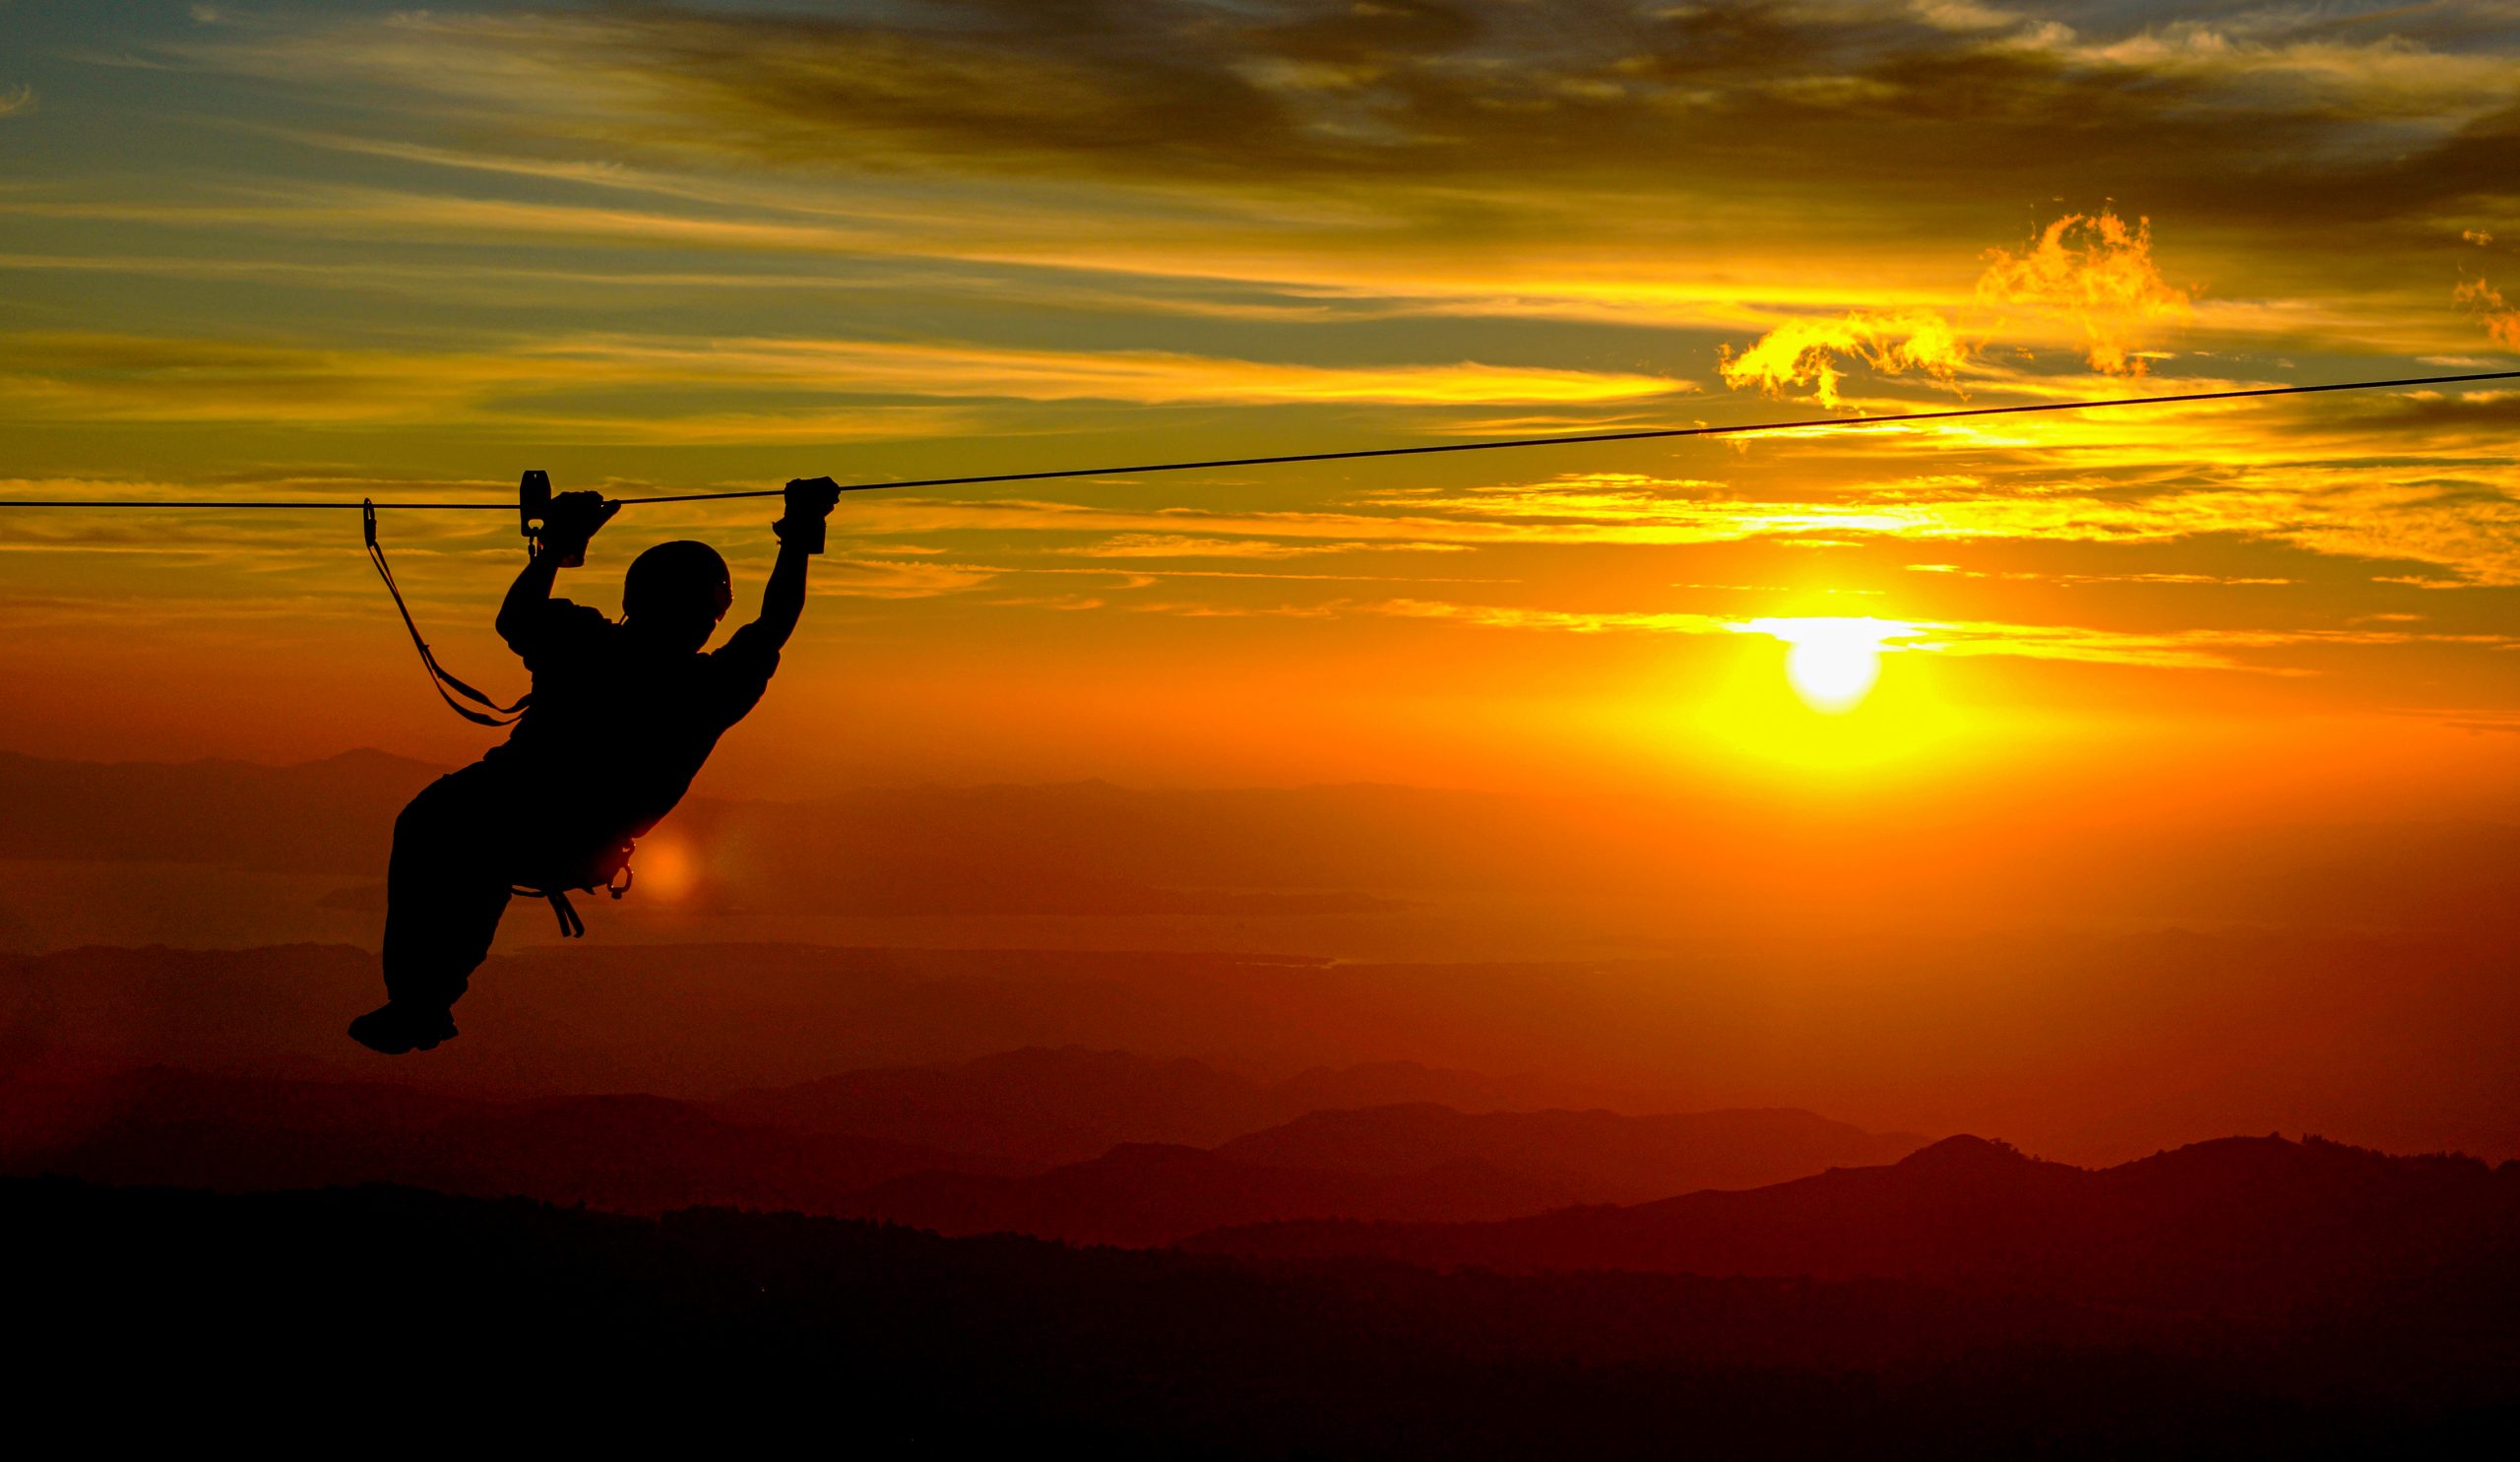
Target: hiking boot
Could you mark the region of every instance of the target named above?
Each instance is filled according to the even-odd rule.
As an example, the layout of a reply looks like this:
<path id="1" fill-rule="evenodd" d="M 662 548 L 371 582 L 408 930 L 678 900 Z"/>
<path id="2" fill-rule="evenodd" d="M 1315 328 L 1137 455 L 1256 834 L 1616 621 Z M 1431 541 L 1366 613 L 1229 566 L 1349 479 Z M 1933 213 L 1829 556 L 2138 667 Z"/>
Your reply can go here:
<path id="1" fill-rule="evenodd" d="M 348 1027 L 349 1037 L 371 1049 L 388 1055 L 430 1049 L 459 1034 L 448 1010 L 420 1010 L 391 1002 L 353 1020 Z"/>

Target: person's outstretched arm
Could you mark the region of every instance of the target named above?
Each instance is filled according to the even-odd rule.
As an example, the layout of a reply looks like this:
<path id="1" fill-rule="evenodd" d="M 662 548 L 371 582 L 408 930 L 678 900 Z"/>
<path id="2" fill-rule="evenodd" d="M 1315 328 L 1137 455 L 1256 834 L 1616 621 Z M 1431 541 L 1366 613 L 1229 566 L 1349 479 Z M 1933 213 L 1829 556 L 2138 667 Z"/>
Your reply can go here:
<path id="1" fill-rule="evenodd" d="M 494 624 L 500 636 L 522 655 L 524 638 L 532 633 L 537 607 L 548 601 L 560 566 L 581 562 L 592 536 L 619 510 L 619 503 L 608 503 L 593 490 L 557 494 L 545 511 L 541 549 L 516 577 L 505 597 Z"/>
<path id="2" fill-rule="evenodd" d="M 795 629 L 805 604 L 808 558 L 823 551 L 824 524 L 837 502 L 839 487 L 830 477 L 792 480 L 787 484 L 785 516 L 773 525 L 782 544 L 765 590 L 760 613 L 749 630 L 772 651 L 783 648 Z"/>

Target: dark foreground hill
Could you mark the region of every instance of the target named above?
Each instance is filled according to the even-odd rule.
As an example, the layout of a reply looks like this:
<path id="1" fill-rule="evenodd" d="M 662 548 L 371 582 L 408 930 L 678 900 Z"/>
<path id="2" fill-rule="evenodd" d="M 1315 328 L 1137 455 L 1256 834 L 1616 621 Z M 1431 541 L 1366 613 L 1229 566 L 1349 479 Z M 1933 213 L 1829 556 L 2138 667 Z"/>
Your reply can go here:
<path id="1" fill-rule="evenodd" d="M 2100 1171 L 2036 1160 L 1996 1141 L 1954 1136 L 1888 1166 L 1843 1170 L 1748 1191 L 1703 1192 L 1625 1207 L 1586 1207 L 1492 1223 L 1409 1224 L 1321 1221 L 1256 1226 L 1199 1237 L 1190 1247 L 1246 1256 L 1387 1259 L 1444 1268 L 1476 1267 L 1510 1272 L 1604 1269 L 1692 1274 L 1893 1278 L 2192 1313 L 2272 1314 L 2361 1302 L 2393 1289 L 2461 1284 L 2507 1285 L 2520 1273 L 2520 1162 L 2494 1168 L 2465 1157 L 2395 1157 L 2315 1139 L 2221 1138 Z"/>
<path id="2" fill-rule="evenodd" d="M 566 1436 L 569 1444 L 873 1447 L 954 1453 L 1087 1448 L 1112 1456 L 1470 1458 L 2412 1455 L 2492 1454 L 2513 1422 L 2515 1359 L 2508 1289 L 2400 1293 L 2387 1305 L 2278 1328 L 2195 1325 L 2041 1300 L 1878 1281 L 1824 1283 L 1628 1274 L 1499 1277 L 1375 1263 L 1281 1264 L 1161 1252 L 1071 1249 L 1025 1239 L 956 1240 L 841 1221 L 696 1209 L 654 1221 L 378 1187 L 237 1197 L 0 1179 L 0 1200 L 19 1258 L 6 1285 L 13 1331 L 26 1339 L 11 1379 L 58 1419 L 106 1417 L 123 1444 L 425 1438 L 432 1445 Z"/>

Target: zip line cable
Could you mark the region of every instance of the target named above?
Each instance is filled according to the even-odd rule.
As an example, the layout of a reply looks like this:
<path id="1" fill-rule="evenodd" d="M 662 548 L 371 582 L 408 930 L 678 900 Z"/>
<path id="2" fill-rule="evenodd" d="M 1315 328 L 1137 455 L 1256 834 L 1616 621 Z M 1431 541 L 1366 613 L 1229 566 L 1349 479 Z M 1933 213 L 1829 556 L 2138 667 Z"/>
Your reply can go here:
<path id="1" fill-rule="evenodd" d="M 839 484 L 840 492 L 961 486 L 1486 451 L 1855 427 L 2002 415 L 2365 391 L 2520 379 L 2520 369 L 2490 372 L 1969 408 L 1851 417 L 1836 416 L 1709 426 L 1705 425 L 1392 447 Z M 368 500 L 0 499 L 0 509 L 278 510 L 360 510 Z M 624 506 L 779 497 L 786 489 L 773 488 L 611 498 Z M 372 507 L 398 511 L 515 511 L 514 502 L 402 502 L 388 500 Z"/>
<path id="2" fill-rule="evenodd" d="M 2520 379 L 2520 370 L 2449 375 L 1912 412 L 1861 417 L 1825 417 L 1708 426 L 1675 427 L 1107 467 L 835 484 L 840 492 L 962 486 L 1530 448 L 1826 429 L 2044 413 L 2378 390 Z M 532 696 L 504 705 L 444 669 L 424 639 L 399 588 L 377 537 L 378 508 L 419 511 L 519 511 L 530 554 L 545 551 L 537 526 L 551 502 L 547 473 L 525 473 L 518 503 L 279 500 L 0 499 L 0 509 L 182 510 L 359 510 L 366 553 L 390 594 L 436 693 L 461 717 L 483 728 L 506 728 L 526 714 Z M 620 505 L 752 499 L 786 495 L 785 488 L 613 498 Z M 562 895 L 553 894 L 565 934 L 575 918 Z"/>

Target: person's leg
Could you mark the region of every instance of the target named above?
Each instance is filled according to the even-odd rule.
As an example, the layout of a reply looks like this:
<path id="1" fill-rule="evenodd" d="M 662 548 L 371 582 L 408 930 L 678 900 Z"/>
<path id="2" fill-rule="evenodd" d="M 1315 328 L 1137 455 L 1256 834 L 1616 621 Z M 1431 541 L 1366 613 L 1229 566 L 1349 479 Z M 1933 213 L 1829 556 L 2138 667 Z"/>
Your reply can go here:
<path id="1" fill-rule="evenodd" d="M 409 1046 L 425 1047 L 453 1032 L 445 1012 L 465 992 L 470 975 L 486 957 L 511 893 L 503 873 L 507 797 L 494 780 L 472 768 L 438 780 L 413 799 L 397 819 L 388 874 L 388 908 L 381 954 L 390 1007 L 398 1015 L 371 1025 L 361 1042 L 384 1049 L 410 1036 Z"/>

